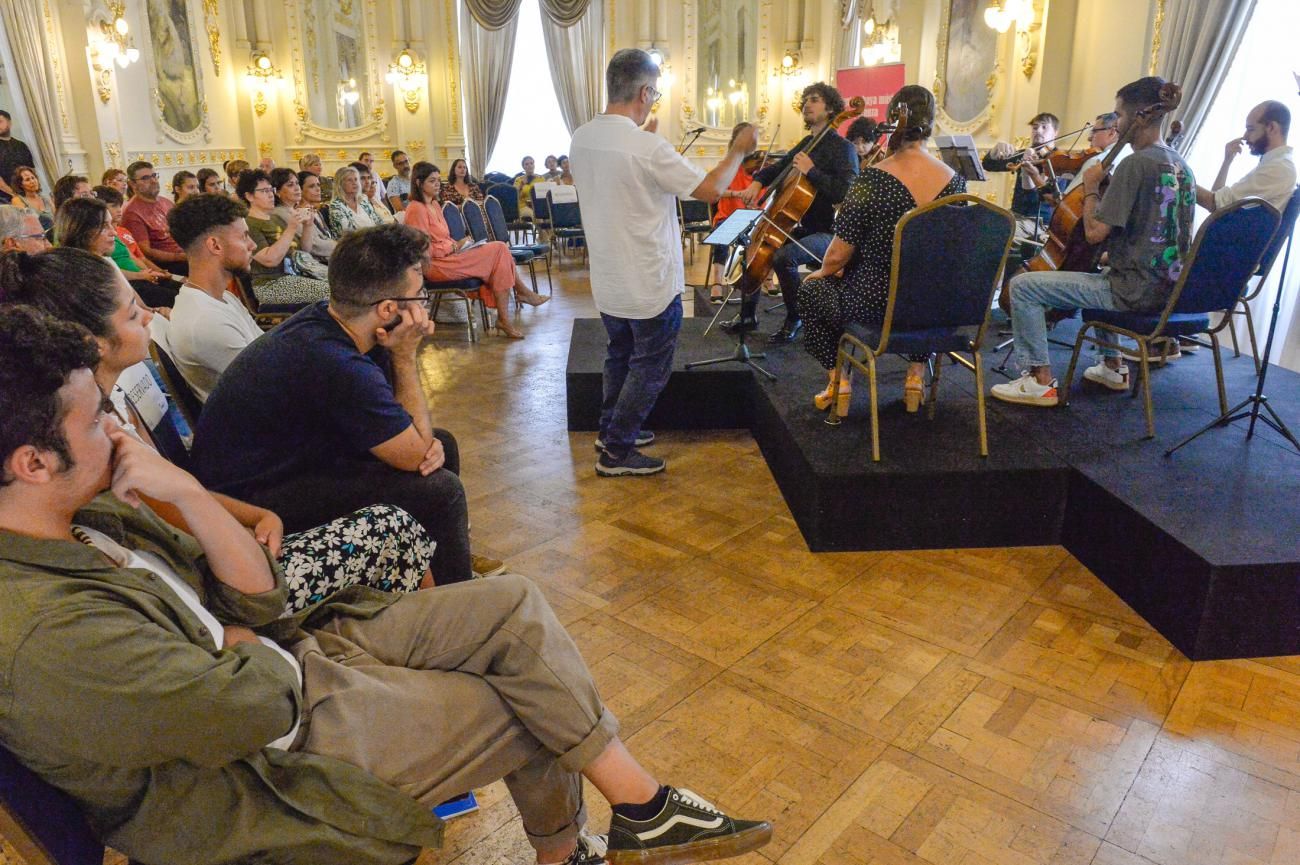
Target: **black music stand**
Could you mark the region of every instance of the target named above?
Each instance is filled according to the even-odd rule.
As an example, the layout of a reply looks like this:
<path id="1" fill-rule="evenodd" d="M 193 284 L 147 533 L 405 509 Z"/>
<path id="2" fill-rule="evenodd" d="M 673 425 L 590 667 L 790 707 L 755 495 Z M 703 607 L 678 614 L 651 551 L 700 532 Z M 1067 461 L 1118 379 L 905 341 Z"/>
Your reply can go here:
<path id="1" fill-rule="evenodd" d="M 1211 429 L 1228 425 L 1237 420 L 1250 417 L 1246 440 L 1253 438 L 1256 420 L 1261 420 L 1285 438 L 1300 452 L 1300 442 L 1268 402 L 1264 389 L 1275 332 L 1280 313 L 1281 301 L 1294 238 L 1296 201 L 1300 200 L 1300 188 L 1298 188 L 1288 209 L 1291 223 L 1282 225 L 1279 230 L 1289 229 L 1266 341 L 1254 392 L 1244 400 L 1202 428 L 1166 451 L 1164 455 L 1168 458 L 1177 450 Z M 1262 408 L 1267 415 L 1260 414 Z"/>
<path id="2" fill-rule="evenodd" d="M 766 213 L 760 209 L 740 209 L 731 214 L 700 242 L 704 245 L 726 247 L 730 249 L 728 265 L 732 265 L 737 248 L 745 243 L 753 227 Z M 690 370 L 694 368 L 731 362 L 741 363 L 760 373 L 771 381 L 775 381 L 777 376 L 753 362 L 765 358 L 765 353 L 752 354 L 745 342 L 747 332 L 743 327 L 737 330 L 737 344 L 733 354 L 685 364 L 685 369 Z M 728 306 L 728 302 L 736 290 L 734 281 L 729 287 L 727 297 L 716 312 L 705 331 L 705 336 L 711 331 L 719 316 Z"/>
<path id="3" fill-rule="evenodd" d="M 939 151 L 940 159 L 957 173 L 969 181 L 987 181 L 973 137 L 969 135 L 954 135 L 952 136 L 935 136 L 935 143 Z"/>

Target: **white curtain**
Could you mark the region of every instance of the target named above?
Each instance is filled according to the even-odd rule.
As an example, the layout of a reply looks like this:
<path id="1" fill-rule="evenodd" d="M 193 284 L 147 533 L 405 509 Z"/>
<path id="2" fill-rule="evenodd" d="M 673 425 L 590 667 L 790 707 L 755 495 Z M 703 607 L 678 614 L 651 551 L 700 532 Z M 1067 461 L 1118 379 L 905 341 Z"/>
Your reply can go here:
<path id="1" fill-rule="evenodd" d="M 1246 30 L 1257 0 L 1168 0 L 1161 37 L 1163 42 L 1157 64 L 1158 75 L 1183 86 L 1182 106 L 1172 115 L 1183 122 L 1184 138 L 1180 149 L 1184 154 L 1189 152 L 1214 104 Z"/>
<path id="2" fill-rule="evenodd" d="M 32 0 L 0 0 L 0 17 L 15 65 L 14 75 L 25 103 L 32 134 L 35 154 L 45 167 L 49 183 L 42 186 L 50 190 L 54 179 L 61 175 L 61 158 L 58 108 L 51 89 L 52 73 L 48 58 L 40 6 Z"/>
<path id="3" fill-rule="evenodd" d="M 522 0 L 464 0 L 466 7 L 477 22 L 485 29 L 494 31 L 504 28 L 506 24 L 514 21 L 517 16 Z"/>
<path id="4" fill-rule="evenodd" d="M 859 55 L 861 46 L 862 24 L 861 15 L 862 5 L 859 0 L 841 0 L 841 14 L 840 19 L 838 61 L 837 69 L 849 68 L 861 65 Z"/>
<path id="5" fill-rule="evenodd" d="M 603 4 L 600 0 L 542 0 L 542 29 L 557 99 L 566 126 L 570 133 L 593 118 L 603 107 L 602 89 L 605 67 Z M 565 24 L 553 14 L 553 7 L 567 4 L 571 6 L 586 5 L 586 10 L 571 24 Z"/>
<path id="6" fill-rule="evenodd" d="M 461 16 L 461 43 L 464 61 L 463 78 L 465 82 L 466 117 L 471 173 L 477 177 L 483 176 L 497 139 L 505 109 L 515 40 L 519 0 L 507 0 L 495 3 L 484 0 L 465 0 L 465 5 L 470 14 Z M 500 22 L 494 30 L 480 24 L 474 6 L 490 14 L 486 17 L 489 22 Z M 513 7 L 506 16 L 501 14 L 503 7 Z"/>

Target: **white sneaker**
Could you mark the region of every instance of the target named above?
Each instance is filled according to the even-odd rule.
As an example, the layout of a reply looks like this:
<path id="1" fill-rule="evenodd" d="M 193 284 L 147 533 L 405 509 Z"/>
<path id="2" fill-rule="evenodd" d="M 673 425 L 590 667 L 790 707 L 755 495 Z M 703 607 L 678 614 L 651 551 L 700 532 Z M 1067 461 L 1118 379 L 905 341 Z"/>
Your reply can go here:
<path id="1" fill-rule="evenodd" d="M 992 387 L 991 394 L 994 398 L 1007 402 L 1034 406 L 1053 407 L 1058 405 L 1058 385 L 1055 379 L 1048 385 L 1039 384 L 1032 373 L 1024 372 L 1019 379 Z"/>
<path id="2" fill-rule="evenodd" d="M 1127 391 L 1129 387 L 1129 367 L 1123 364 L 1117 369 L 1112 369 L 1104 361 L 1100 361 L 1095 365 L 1088 368 L 1083 374 L 1084 379 L 1115 391 Z"/>

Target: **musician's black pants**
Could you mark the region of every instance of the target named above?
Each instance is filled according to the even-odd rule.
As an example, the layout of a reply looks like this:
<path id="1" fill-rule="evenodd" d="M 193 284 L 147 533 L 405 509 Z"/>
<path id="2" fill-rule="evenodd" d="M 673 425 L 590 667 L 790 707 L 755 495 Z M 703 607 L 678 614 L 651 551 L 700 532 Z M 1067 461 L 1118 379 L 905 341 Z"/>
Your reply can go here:
<path id="1" fill-rule="evenodd" d="M 798 268 L 805 264 L 820 264 L 819 259 L 824 257 L 834 235 L 828 232 L 821 232 L 798 238 L 798 243 L 805 247 L 807 251 L 795 243 L 789 241 L 773 255 L 773 268 L 780 285 L 785 306 L 787 323 L 800 319 L 797 296 L 800 282 Z"/>

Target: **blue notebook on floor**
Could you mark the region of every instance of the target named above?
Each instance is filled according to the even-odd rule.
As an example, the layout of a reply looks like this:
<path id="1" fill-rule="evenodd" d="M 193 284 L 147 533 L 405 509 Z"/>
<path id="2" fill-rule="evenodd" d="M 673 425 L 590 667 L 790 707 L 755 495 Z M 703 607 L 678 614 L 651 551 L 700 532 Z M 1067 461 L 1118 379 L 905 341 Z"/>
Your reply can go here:
<path id="1" fill-rule="evenodd" d="M 441 819 L 447 820 L 470 813 L 478 810 L 478 803 L 472 791 L 460 797 L 450 799 L 434 808 L 434 814 Z"/>

